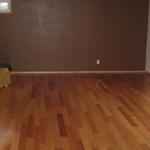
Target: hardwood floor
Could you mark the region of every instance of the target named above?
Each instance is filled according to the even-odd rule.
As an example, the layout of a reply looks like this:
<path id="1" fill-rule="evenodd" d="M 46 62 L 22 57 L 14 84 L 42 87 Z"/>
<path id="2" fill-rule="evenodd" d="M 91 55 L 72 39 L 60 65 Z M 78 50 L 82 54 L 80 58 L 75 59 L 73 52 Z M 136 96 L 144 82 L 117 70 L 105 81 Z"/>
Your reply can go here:
<path id="1" fill-rule="evenodd" d="M 39 76 L 13 76 L 13 85 L 5 89 L 0 89 L 0 150 L 150 150 L 150 76 L 146 75 L 68 75 L 47 75 Z"/>

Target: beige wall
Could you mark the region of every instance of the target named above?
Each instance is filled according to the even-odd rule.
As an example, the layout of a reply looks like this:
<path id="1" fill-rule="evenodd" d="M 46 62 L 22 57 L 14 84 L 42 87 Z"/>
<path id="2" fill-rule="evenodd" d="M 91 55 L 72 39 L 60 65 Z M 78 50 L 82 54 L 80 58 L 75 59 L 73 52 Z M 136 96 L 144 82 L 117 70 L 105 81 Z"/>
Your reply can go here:
<path id="1" fill-rule="evenodd" d="M 148 29 L 148 42 L 147 42 L 146 69 L 148 72 L 150 72 L 150 11 L 149 11 L 149 23 L 148 23 L 148 27 L 149 29 Z M 150 4 L 149 4 L 150 5 Z M 150 6 L 149 7 L 150 7 Z"/>

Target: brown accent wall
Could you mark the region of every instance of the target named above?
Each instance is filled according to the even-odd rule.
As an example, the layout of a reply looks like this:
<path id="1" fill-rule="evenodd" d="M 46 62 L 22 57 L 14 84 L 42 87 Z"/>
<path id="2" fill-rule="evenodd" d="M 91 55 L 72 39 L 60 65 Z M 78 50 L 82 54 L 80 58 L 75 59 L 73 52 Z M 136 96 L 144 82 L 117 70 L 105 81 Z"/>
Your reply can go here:
<path id="1" fill-rule="evenodd" d="M 12 14 L 0 14 L 0 62 L 8 62 L 12 64 L 14 70 L 29 71 L 69 70 L 130 70 L 145 69 L 145 63 L 146 43 L 147 35 L 148 8 L 148 0 L 13 0 L 13 10 Z M 96 65 L 96 59 L 101 58 L 101 65 Z"/>

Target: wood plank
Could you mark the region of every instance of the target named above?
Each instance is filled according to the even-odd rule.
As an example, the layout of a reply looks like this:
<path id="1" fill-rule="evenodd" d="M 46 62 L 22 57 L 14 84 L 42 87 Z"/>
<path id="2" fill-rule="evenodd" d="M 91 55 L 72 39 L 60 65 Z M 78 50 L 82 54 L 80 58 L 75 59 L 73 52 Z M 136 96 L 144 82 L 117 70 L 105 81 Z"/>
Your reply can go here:
<path id="1" fill-rule="evenodd" d="M 118 75 L 82 74 L 55 74 L 47 75 L 42 74 L 40 75 L 13 75 L 12 82 L 13 84 L 9 87 L 5 89 L 0 89 L 0 150 L 149 150 L 150 148 L 150 98 L 150 76 L 146 74 L 129 74 L 125 75 L 117 74 Z"/>

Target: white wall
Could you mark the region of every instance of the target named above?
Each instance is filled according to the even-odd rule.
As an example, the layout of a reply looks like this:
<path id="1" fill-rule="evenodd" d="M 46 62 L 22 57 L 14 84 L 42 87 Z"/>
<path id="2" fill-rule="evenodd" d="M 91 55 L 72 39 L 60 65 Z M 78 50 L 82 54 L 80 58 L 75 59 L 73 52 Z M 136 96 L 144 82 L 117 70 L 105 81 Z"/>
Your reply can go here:
<path id="1" fill-rule="evenodd" d="M 149 17 L 148 30 L 148 37 L 147 48 L 146 61 L 146 71 L 150 72 L 150 5 L 149 8 Z"/>

